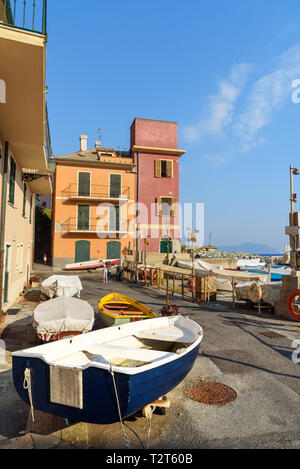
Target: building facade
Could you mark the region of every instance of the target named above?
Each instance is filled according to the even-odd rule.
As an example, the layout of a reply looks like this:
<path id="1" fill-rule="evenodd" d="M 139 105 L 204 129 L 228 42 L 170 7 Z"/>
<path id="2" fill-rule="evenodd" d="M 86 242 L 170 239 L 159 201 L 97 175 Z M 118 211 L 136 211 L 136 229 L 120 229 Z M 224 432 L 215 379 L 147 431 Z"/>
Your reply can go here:
<path id="1" fill-rule="evenodd" d="M 98 146 L 91 150 L 87 150 L 87 136 L 80 136 L 80 150 L 76 153 L 70 155 L 55 157 L 56 170 L 52 206 L 53 223 L 52 228 L 52 263 L 54 267 L 64 268 L 66 264 L 101 259 L 115 259 L 131 255 L 134 248 L 134 236 L 133 223 L 135 214 L 133 209 L 135 190 L 134 162 L 129 152 L 118 152 L 111 148 L 103 148 Z"/>
<path id="2" fill-rule="evenodd" d="M 28 5 L 24 2 L 16 1 L 13 8 L 8 0 L 0 0 L 0 146 L 0 219 L 0 310 L 7 310 L 16 300 L 29 280 L 31 272 L 34 246 L 34 216 L 35 194 L 51 194 L 52 188 L 50 173 L 48 169 L 49 143 L 49 134 L 46 103 L 46 78 L 45 74 L 46 60 L 46 1 L 41 1 L 40 17 L 31 17 L 34 24 L 28 25 L 25 19 Z"/>
<path id="3" fill-rule="evenodd" d="M 181 251 L 180 226 L 179 183 L 179 159 L 186 151 L 178 149 L 177 123 L 158 120 L 136 118 L 131 125 L 131 150 L 137 169 L 136 200 L 140 206 L 137 216 L 137 227 L 138 233 L 136 247 L 138 251 L 144 250 L 144 243 L 147 242 L 147 251 L 162 253 Z"/>

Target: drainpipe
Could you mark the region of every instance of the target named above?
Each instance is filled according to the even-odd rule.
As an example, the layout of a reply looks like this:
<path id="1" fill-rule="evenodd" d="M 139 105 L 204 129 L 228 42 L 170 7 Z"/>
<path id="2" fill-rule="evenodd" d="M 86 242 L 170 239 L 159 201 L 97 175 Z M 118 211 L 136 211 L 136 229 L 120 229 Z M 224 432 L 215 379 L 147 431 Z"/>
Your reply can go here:
<path id="1" fill-rule="evenodd" d="M 138 249 L 139 249 L 139 207 L 139 158 L 140 152 L 138 152 L 137 155 L 137 173 L 136 171 L 137 177 L 137 194 L 136 198 L 137 202 L 137 221 L 136 240 L 136 261 L 140 260 L 139 259 Z"/>
<path id="2" fill-rule="evenodd" d="M 9 142 L 5 141 L 4 159 L 3 166 L 3 174 L 1 204 L 0 242 L 0 314 L 3 309 L 3 288 L 4 268 L 5 246 L 5 227 L 6 209 L 7 193 L 8 171 Z"/>

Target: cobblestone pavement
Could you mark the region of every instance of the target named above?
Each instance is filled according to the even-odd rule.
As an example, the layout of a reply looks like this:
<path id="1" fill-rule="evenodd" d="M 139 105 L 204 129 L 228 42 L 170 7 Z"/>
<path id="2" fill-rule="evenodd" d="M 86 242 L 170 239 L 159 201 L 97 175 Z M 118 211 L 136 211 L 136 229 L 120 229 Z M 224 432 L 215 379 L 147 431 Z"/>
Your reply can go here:
<path id="1" fill-rule="evenodd" d="M 300 366 L 292 362 L 293 341 L 300 338 L 299 322 L 278 319 L 265 310 L 259 315 L 257 311 L 238 302 L 233 310 L 229 295 L 219 296 L 217 302 L 199 305 L 186 301 L 175 295 L 171 300 L 171 304 L 177 304 L 181 314 L 186 315 L 200 324 L 205 332 L 200 353 L 191 372 L 177 388 L 169 393 L 171 406 L 165 416 L 152 414 L 149 448 L 165 449 L 220 448 L 300 448 Z M 26 448 L 92 448 L 121 449 L 125 447 L 120 423 L 109 425 L 94 425 L 82 423 L 70 426 L 62 419 L 38 411 L 34 411 L 35 421 L 31 418 L 30 408 L 18 397 L 12 381 L 11 364 L 11 352 L 39 344 L 31 323 L 34 309 L 40 301 L 39 292 L 32 291 L 20 299 L 9 312 L 6 322 L 0 326 L 0 449 Z M 118 291 L 143 302 L 157 313 L 165 303 L 165 296 L 157 291 L 140 285 L 114 281 L 109 284 L 103 284 L 99 273 L 82 273 L 80 277 L 83 285 L 81 298 L 88 301 L 95 310 L 95 329 L 103 327 L 96 310 L 99 298 L 112 291 Z M 224 406 L 213 406 L 192 401 L 185 393 L 200 380 L 223 383 L 236 391 L 238 397 L 232 402 Z M 148 445 L 149 420 L 136 416 L 123 422 L 132 448 L 140 449 Z M 38 274 L 45 278 L 52 274 L 51 270 L 44 270 Z"/>

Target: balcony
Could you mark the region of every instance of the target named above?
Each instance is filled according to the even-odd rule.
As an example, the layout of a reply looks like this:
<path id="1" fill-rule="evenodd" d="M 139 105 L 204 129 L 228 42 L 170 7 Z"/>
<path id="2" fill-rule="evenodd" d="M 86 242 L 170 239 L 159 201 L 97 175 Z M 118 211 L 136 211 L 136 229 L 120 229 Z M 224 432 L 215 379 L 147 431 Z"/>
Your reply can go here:
<path id="1" fill-rule="evenodd" d="M 21 30 L 46 36 L 47 34 L 47 0 L 0 0 L 0 22 L 6 26 L 16 29 L 21 29 Z"/>
<path id="2" fill-rule="evenodd" d="M 0 105 L 0 133 L 3 139 L 9 142 L 10 149 L 21 168 L 44 172 L 48 170 L 48 159 L 51 152 L 46 104 L 46 18 L 47 4 L 46 0 L 0 0 L 0 81 L 4 83 L 5 95 Z M 32 184 L 32 191 L 45 194 L 51 194 L 52 190 L 50 179 L 45 177 Z"/>
<path id="3" fill-rule="evenodd" d="M 113 224 L 116 226 L 109 226 L 109 223 L 100 219 L 80 219 L 75 217 L 71 217 L 60 225 L 64 234 L 71 234 L 76 233 L 85 234 L 96 234 L 100 237 L 109 237 L 113 238 L 115 237 L 127 235 L 129 232 L 129 222 L 127 221 L 121 224 L 117 223 Z"/>
<path id="4" fill-rule="evenodd" d="M 71 183 L 62 193 L 62 198 L 66 200 L 84 200 L 97 201 L 120 202 L 127 202 L 130 197 L 130 187 L 124 187 L 120 190 L 114 188 L 109 186 L 103 185 L 91 185 L 85 188 L 80 188 L 78 184 Z"/>

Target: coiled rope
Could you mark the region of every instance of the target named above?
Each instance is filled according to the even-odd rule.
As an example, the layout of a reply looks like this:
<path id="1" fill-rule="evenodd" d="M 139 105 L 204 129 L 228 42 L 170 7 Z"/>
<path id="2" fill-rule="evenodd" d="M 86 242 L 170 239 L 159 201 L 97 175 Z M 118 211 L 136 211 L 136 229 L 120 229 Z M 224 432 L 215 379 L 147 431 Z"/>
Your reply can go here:
<path id="1" fill-rule="evenodd" d="M 120 421 L 122 428 L 123 433 L 123 437 L 125 444 L 125 445 L 129 450 L 130 446 L 130 442 L 127 436 L 122 419 L 120 407 L 118 394 L 115 381 L 114 373 L 112 369 L 112 367 L 110 367 L 110 372 L 112 376 L 114 387 L 116 398 L 118 409 L 118 410 Z"/>
<path id="2" fill-rule="evenodd" d="M 31 375 L 30 368 L 26 368 L 24 374 L 23 388 L 28 391 L 29 398 L 30 402 L 32 419 L 33 423 L 35 421 L 34 416 L 34 410 L 32 398 L 32 390 Z"/>

